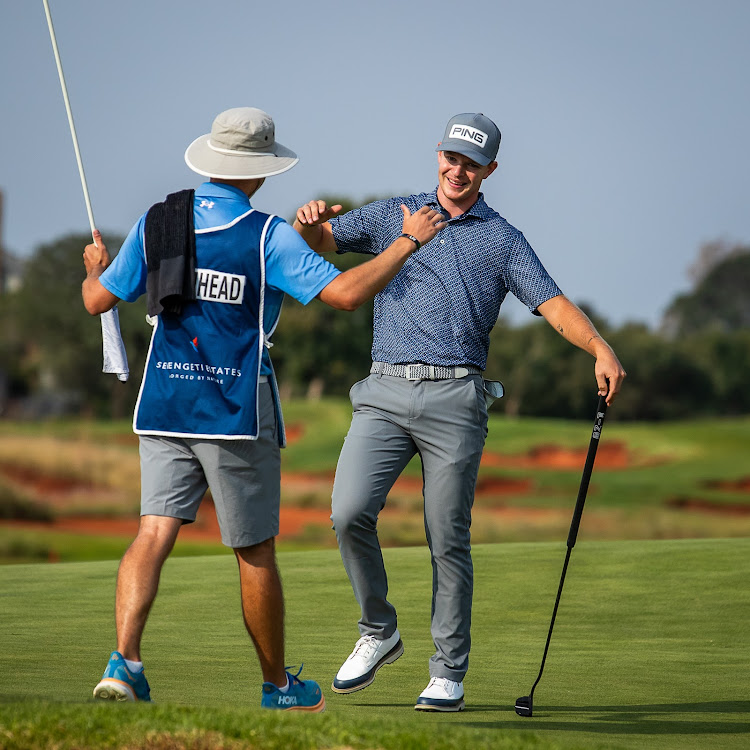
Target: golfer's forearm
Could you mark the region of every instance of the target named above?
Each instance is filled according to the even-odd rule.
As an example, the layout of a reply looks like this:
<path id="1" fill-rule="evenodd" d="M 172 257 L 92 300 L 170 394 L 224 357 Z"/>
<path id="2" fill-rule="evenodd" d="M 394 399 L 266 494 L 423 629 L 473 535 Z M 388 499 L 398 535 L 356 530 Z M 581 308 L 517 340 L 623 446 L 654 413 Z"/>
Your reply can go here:
<path id="1" fill-rule="evenodd" d="M 415 250 L 414 242 L 406 238 L 398 238 L 384 251 L 373 259 L 348 270 L 338 276 L 317 295 L 325 303 L 337 309 L 352 311 L 371 299 L 392 280 Z"/>
<path id="2" fill-rule="evenodd" d="M 604 349 L 611 351 L 611 348 L 601 336 L 589 318 L 574 304 L 561 294 L 539 306 L 539 311 L 545 318 L 566 340 L 597 358 Z"/>

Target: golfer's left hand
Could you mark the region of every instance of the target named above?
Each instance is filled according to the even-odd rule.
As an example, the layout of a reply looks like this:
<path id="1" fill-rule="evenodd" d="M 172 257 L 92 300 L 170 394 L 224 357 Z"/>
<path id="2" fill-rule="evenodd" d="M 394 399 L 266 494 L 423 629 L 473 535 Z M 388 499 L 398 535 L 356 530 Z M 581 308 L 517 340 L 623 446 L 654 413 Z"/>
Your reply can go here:
<path id="1" fill-rule="evenodd" d="M 618 359 L 613 350 L 608 346 L 596 355 L 595 374 L 598 386 L 598 392 L 600 396 L 606 396 L 606 402 L 608 406 L 611 405 L 620 389 L 623 381 L 627 374 Z"/>
<path id="2" fill-rule="evenodd" d="M 422 207 L 412 214 L 405 204 L 400 205 L 404 217 L 402 228 L 403 233 L 414 235 L 422 246 L 435 237 L 438 232 L 448 225 L 441 213 L 427 206 Z"/>

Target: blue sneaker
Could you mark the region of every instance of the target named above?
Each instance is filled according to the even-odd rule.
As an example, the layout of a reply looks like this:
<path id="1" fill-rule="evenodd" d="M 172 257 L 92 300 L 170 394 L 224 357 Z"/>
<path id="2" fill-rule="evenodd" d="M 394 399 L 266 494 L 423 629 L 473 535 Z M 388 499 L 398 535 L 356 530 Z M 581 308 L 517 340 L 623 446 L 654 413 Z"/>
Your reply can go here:
<path id="1" fill-rule="evenodd" d="M 265 682 L 262 687 L 262 696 L 261 707 L 269 709 L 306 711 L 311 712 L 321 712 L 325 710 L 325 700 L 320 687 L 317 682 L 311 680 L 305 681 L 300 680 L 298 676 L 302 670 L 302 666 L 296 675 L 286 672 L 289 683 L 289 689 L 282 693 L 274 683 Z"/>
<path id="2" fill-rule="evenodd" d="M 122 655 L 115 650 L 111 655 L 103 676 L 101 680 L 94 689 L 93 694 L 95 698 L 104 700 L 152 702 L 150 696 L 150 689 L 143 671 L 134 673 L 129 670 Z"/>

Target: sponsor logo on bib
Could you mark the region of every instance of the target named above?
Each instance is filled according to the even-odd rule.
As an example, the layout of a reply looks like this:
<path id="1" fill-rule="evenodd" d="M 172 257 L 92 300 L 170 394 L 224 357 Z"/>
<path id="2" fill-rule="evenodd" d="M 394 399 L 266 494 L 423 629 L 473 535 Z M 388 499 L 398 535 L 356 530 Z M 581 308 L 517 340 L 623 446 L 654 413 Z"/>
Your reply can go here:
<path id="1" fill-rule="evenodd" d="M 244 275 L 227 274 L 209 269 L 200 269 L 196 270 L 196 297 L 201 300 L 232 304 L 242 304 L 244 297 L 244 290 L 246 279 Z"/>

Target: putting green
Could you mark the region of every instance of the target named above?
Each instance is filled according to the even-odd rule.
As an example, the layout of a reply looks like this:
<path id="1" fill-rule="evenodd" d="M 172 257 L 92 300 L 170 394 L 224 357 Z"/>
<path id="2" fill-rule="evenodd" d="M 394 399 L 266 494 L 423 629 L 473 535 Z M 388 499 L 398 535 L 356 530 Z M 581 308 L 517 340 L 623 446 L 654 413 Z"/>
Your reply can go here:
<path id="1" fill-rule="evenodd" d="M 113 608 L 116 562 L 0 567 L 0 747 L 33 747 L 58 742 L 61 747 L 102 747 L 125 715 L 134 747 L 149 732 L 218 733 L 227 747 L 251 733 L 262 747 L 501 747 L 744 748 L 750 744 L 750 627 L 750 539 L 579 543 L 573 551 L 544 675 L 535 693 L 534 717 L 516 717 L 513 706 L 517 696 L 527 695 L 538 671 L 565 554 L 565 543 L 481 545 L 474 548 L 476 580 L 471 667 L 465 681 L 467 710 L 460 714 L 424 714 L 413 711 L 414 700 L 428 681 L 427 662 L 433 650 L 429 633 L 431 567 L 424 547 L 385 550 L 393 603 L 397 606 L 405 653 L 395 664 L 383 668 L 371 688 L 347 696 L 332 693 L 329 682 L 356 640 L 358 611 L 336 551 L 280 553 L 287 605 L 287 661 L 305 665 L 302 676 L 320 681 L 329 706 L 324 717 L 269 716 L 258 711 L 260 674 L 241 621 L 236 566 L 232 556 L 171 559 L 165 567 L 159 595 L 146 630 L 144 659 L 156 706 L 95 706 L 89 698 L 114 644 Z M 214 747 L 195 743 L 176 747 Z"/>

